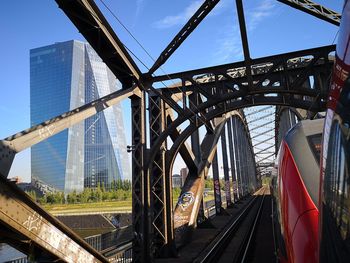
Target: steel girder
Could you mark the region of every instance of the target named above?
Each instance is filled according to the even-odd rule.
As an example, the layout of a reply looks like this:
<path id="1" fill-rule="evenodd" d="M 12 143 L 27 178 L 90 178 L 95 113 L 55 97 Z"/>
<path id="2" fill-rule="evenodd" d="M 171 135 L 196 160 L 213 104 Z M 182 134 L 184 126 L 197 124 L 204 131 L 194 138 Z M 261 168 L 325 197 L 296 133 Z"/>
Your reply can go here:
<path id="1" fill-rule="evenodd" d="M 238 135 L 238 121 L 240 121 L 236 118 L 231 118 L 233 131 L 234 154 L 235 158 L 235 170 L 236 182 L 237 180 L 236 187 L 234 184 L 234 194 L 236 194 L 238 199 L 242 198 L 243 193 L 242 188 L 242 182 L 240 166 L 240 158 L 241 158 L 239 150 Z"/>
<path id="2" fill-rule="evenodd" d="M 131 97 L 132 125 L 132 185 L 133 189 L 132 196 L 133 201 L 132 204 L 132 216 L 133 232 L 134 234 L 132 256 L 134 262 L 150 262 L 151 259 L 149 243 L 149 236 L 150 222 L 149 218 L 150 214 L 150 206 L 149 189 L 150 183 L 147 171 L 144 169 L 146 156 L 146 128 L 145 121 L 146 121 L 145 95 L 143 91 L 139 96 L 135 96 Z"/>
<path id="3" fill-rule="evenodd" d="M 221 115 L 241 108 L 254 106 L 259 105 L 275 105 L 288 106 L 291 104 L 298 108 L 309 109 L 317 111 L 321 108 L 322 110 L 322 105 L 316 105 L 315 103 L 301 99 L 294 99 L 287 102 L 280 97 L 260 97 L 254 100 L 254 102 L 250 100 L 244 101 L 246 100 L 240 99 L 244 95 L 240 92 L 233 92 L 224 95 L 220 98 L 219 102 L 223 102 L 224 106 L 220 107 L 217 107 L 203 115 L 203 118 L 207 121 L 214 119 L 216 117 L 220 117 Z M 152 160 L 160 147 L 163 141 L 180 125 L 187 120 L 192 119 L 192 122 L 196 117 L 196 115 L 199 111 L 213 107 L 213 105 L 218 103 L 216 103 L 208 101 L 198 106 L 194 111 L 182 116 L 180 116 L 171 123 L 164 132 L 162 132 L 154 143 L 154 146 L 150 150 L 149 155 L 149 160 Z M 197 127 L 204 125 L 204 122 L 198 122 L 196 126 Z M 185 131 L 188 132 L 186 128 L 180 135 L 181 139 Z M 194 132 L 193 127 L 190 125 L 192 133 Z M 185 141 L 181 141 L 181 145 L 182 143 Z M 149 161 L 147 165 L 149 166 Z"/>
<path id="4" fill-rule="evenodd" d="M 165 140 L 153 161 L 149 176 L 150 178 L 150 192 L 151 226 L 150 235 L 148 237 L 151 243 L 151 253 L 154 257 L 158 257 L 171 254 L 173 242 L 173 221 L 171 216 L 172 212 L 172 194 L 171 177 L 166 169 L 165 163 L 166 155 L 167 143 Z M 164 101 L 158 96 L 154 95 L 150 95 L 148 104 L 149 108 L 149 114 L 150 146 L 152 147 L 153 143 L 157 138 L 159 134 L 165 130 L 167 121 L 165 105 Z"/>
<path id="5" fill-rule="evenodd" d="M 227 120 L 223 117 L 215 128 L 215 131 L 211 133 L 207 133 L 201 144 L 201 161 L 198 167 L 198 173 L 194 174 L 188 174 L 180 195 L 179 200 L 174 210 L 174 217 L 175 239 L 178 247 L 184 245 L 187 240 L 192 229 L 196 226 L 198 213 L 201 206 L 204 187 L 204 182 L 211 163 L 215 155 L 217 143 L 226 121 Z M 172 164 L 176 155 L 170 154 L 171 158 L 169 161 Z M 190 135 L 198 129 L 194 129 Z M 171 171 L 172 165 L 167 171 Z M 176 141 L 173 146 L 178 145 Z"/>
<path id="6" fill-rule="evenodd" d="M 217 153 L 216 152 L 212 161 L 213 180 L 214 188 L 214 196 L 215 204 L 216 214 L 221 214 L 222 210 L 222 205 L 221 188 L 219 174 L 219 170 Z"/>
<path id="7" fill-rule="evenodd" d="M 202 153 L 201 152 L 200 138 L 199 134 L 199 130 L 197 130 L 191 134 L 191 147 L 195 157 L 196 162 L 199 164 L 201 160 Z M 188 98 L 190 111 L 196 108 L 201 102 L 200 94 L 199 94 L 195 92 L 191 94 L 190 94 Z M 203 204 L 203 199 L 201 196 L 200 201 L 200 203 L 198 212 L 196 220 L 198 224 L 199 223 L 205 220 Z M 198 170 L 194 173 L 188 173 L 192 175 L 197 174 L 198 174 Z M 184 105 L 185 108 L 188 105 Z"/>
<path id="8" fill-rule="evenodd" d="M 138 83 L 141 77 L 141 72 L 125 48 L 123 44 L 117 36 L 93 0 L 56 0 L 59 7 L 64 11 L 67 16 L 81 32 L 85 38 L 91 45 L 102 59 L 109 67 L 118 79 L 123 84 L 123 88 L 129 88 L 134 82 Z"/>
<path id="9" fill-rule="evenodd" d="M 240 132 L 239 121 L 237 118 L 233 118 L 234 135 L 235 153 L 236 158 L 237 176 L 238 181 L 239 181 L 237 189 L 238 191 L 239 198 L 243 197 L 245 195 L 244 192 L 243 186 L 244 184 L 244 178 L 242 172 L 243 171 L 242 166 L 242 159 L 243 159 L 240 153 L 241 153 L 241 144 L 239 143 L 239 139 L 241 135 Z"/>
<path id="10" fill-rule="evenodd" d="M 46 121 L 42 123 L 8 137 L 0 141 L 0 152 L 4 152 L 0 157 L 0 172 L 3 176 L 7 177 L 13 161 L 15 154 L 40 142 L 84 120 L 105 109 L 114 105 L 122 100 L 135 94 L 139 94 L 140 90 L 135 85 L 135 87 L 123 90 L 120 90 L 70 111 Z"/>
<path id="11" fill-rule="evenodd" d="M 183 111 L 173 99 L 168 97 L 165 97 L 150 85 L 146 85 L 145 79 L 149 77 L 142 75 L 140 70 L 127 51 L 123 43 L 119 39 L 93 0 L 56 0 L 60 8 L 64 11 L 67 16 L 74 24 L 94 49 L 123 85 L 124 90 L 135 84 L 137 84 L 141 90 L 152 91 L 160 96 L 169 105 L 181 115 Z"/>
<path id="12" fill-rule="evenodd" d="M 275 131 L 275 138 L 276 144 L 275 142 L 276 150 L 276 156 L 279 149 L 281 141 L 289 129 L 295 125 L 298 122 L 303 119 L 303 118 L 299 112 L 295 109 L 291 107 L 277 107 L 276 110 Z"/>
<path id="13" fill-rule="evenodd" d="M 185 142 L 184 143 L 180 149 L 180 154 L 189 170 L 193 172 L 197 172 L 198 167 L 198 163 L 192 150 L 189 145 Z M 170 133 L 170 138 L 174 141 L 179 137 L 180 133 L 178 129 L 176 129 L 171 135 Z M 167 125 L 169 125 L 173 122 L 173 118 L 171 114 L 169 113 L 170 109 L 169 107 L 168 110 L 166 114 L 167 116 Z"/>
<path id="14" fill-rule="evenodd" d="M 338 13 L 332 10 L 314 2 L 310 0 L 277 0 L 280 2 L 290 6 L 307 13 L 332 24 L 335 25 L 339 26 L 340 24 L 341 14 Z"/>
<path id="15" fill-rule="evenodd" d="M 163 65 L 167 60 L 194 30 L 199 24 L 210 12 L 216 5 L 220 0 L 206 0 L 199 8 L 189 20 L 178 33 L 168 45 L 161 53 L 159 57 L 156 60 L 154 64 L 150 69 L 148 73 L 150 75 Z"/>
<path id="16" fill-rule="evenodd" d="M 299 75 L 303 72 L 308 73 L 308 76 L 319 73 L 325 73 L 327 77 L 333 63 L 328 57 L 331 52 L 335 51 L 335 45 L 320 47 L 259 58 L 251 60 L 251 70 L 254 83 L 248 90 L 269 88 L 273 93 L 273 83 L 278 81 L 284 89 L 299 91 L 297 87 L 290 86 L 288 79 Z M 226 85 L 232 89 L 247 86 L 248 82 L 245 71 L 245 61 L 238 62 L 205 68 L 192 70 L 153 77 L 151 81 L 156 82 L 171 80 L 181 80 L 180 84 L 165 88 L 173 93 L 188 91 L 192 91 L 196 88 L 200 87 L 211 94 L 210 89 L 216 81 L 217 89 Z M 320 86 L 320 83 L 316 83 L 317 87 L 322 91 L 326 91 L 326 87 Z M 236 88 L 232 86 L 236 84 Z"/>
<path id="17" fill-rule="evenodd" d="M 166 96 L 173 96 L 174 93 L 182 92 L 183 96 L 195 91 L 199 93 L 198 86 L 213 95 L 195 109 L 180 116 L 169 126 L 167 130 L 171 131 L 170 127 L 179 125 L 187 119 L 194 121 L 194 116 L 214 106 L 224 102 L 223 106 L 219 105 L 218 107 L 226 107 L 227 104 L 236 102 L 244 107 L 260 105 L 287 105 L 298 107 L 317 112 L 324 109 L 327 89 L 328 78 L 331 72 L 332 62 L 328 58 L 329 53 L 334 51 L 334 46 L 328 46 L 322 48 L 312 49 L 259 59 L 255 60 L 256 64 L 252 66 L 253 76 L 253 80 L 255 78 L 254 88 L 247 92 L 243 89 L 239 89 L 239 85 L 244 85 L 248 82 L 244 74 L 244 67 L 243 62 L 197 70 L 184 72 L 170 75 L 170 78 L 191 79 L 200 74 L 206 74 L 201 78 L 195 78 L 196 86 L 183 80 L 181 85 L 177 88 L 162 89 Z M 298 74 L 306 82 L 311 75 L 314 79 L 314 86 L 309 88 L 304 85 L 297 86 L 292 84 L 298 79 Z M 223 86 L 230 84 L 232 92 L 226 93 L 221 92 Z M 268 85 L 263 84 L 268 82 L 271 83 L 277 83 L 281 86 Z M 164 77 L 155 77 L 154 81 L 161 81 Z M 205 113 L 199 120 L 204 120 Z M 160 135 L 159 140 L 165 140 Z M 315 101 L 310 101 L 311 96 Z"/>
<path id="18" fill-rule="evenodd" d="M 235 161 L 236 159 L 234 153 L 234 147 L 235 147 L 233 143 L 233 132 L 232 121 L 233 117 L 231 117 L 229 121 L 227 123 L 228 134 L 228 138 L 229 144 L 228 143 L 229 149 L 230 159 L 231 173 L 231 177 L 233 188 L 233 201 L 236 202 L 238 198 L 237 191 L 237 180 L 235 166 Z"/>
<path id="19" fill-rule="evenodd" d="M 220 135 L 224 130 L 224 126 L 220 128 L 220 133 L 217 127 L 214 132 L 208 132 L 201 144 L 202 152 L 201 160 L 202 161 L 199 167 L 198 174 L 190 174 L 187 178 L 174 213 L 174 217 L 175 237 L 177 241 L 177 245 L 182 245 L 184 239 L 189 238 L 192 229 L 194 228 L 199 209 L 200 202 L 203 191 L 204 180 L 208 169 L 215 158 L 216 144 Z M 191 123 L 181 134 L 168 152 L 168 157 L 166 165 L 170 167 L 166 171 L 171 171 L 176 156 L 183 142 L 195 132 L 204 123 L 198 123 L 199 127 L 195 123 Z M 240 116 L 237 111 L 232 111 L 227 114 L 227 113 L 222 112 L 214 117 L 206 119 L 208 122 L 216 118 L 220 117 L 219 121 L 216 120 L 216 125 L 220 125 L 230 119 L 231 115 L 236 116 Z M 237 142 L 242 152 L 244 148 L 252 157 L 251 144 L 246 141 L 244 144 Z M 248 138 L 246 126 L 243 123 L 240 127 L 241 135 L 245 134 L 245 137 Z M 245 120 L 240 117 L 239 118 L 240 123 Z M 250 176 L 247 172 L 244 176 L 246 177 Z M 254 170 L 255 168 L 251 166 L 250 171 Z M 242 178 L 247 182 L 249 178 Z M 217 202 L 217 204 L 221 206 L 221 202 Z M 245 149 L 249 147 L 249 151 Z M 243 175 L 243 167 L 241 172 Z M 246 163 L 246 168 L 249 166 Z"/>
<path id="20" fill-rule="evenodd" d="M 231 190 L 230 178 L 229 173 L 228 156 L 227 151 L 226 132 L 226 128 L 224 127 L 221 132 L 221 143 L 222 157 L 224 176 L 224 180 L 225 184 L 224 187 L 225 191 L 225 195 L 226 203 L 228 207 L 232 205 Z"/>
<path id="21" fill-rule="evenodd" d="M 252 74 L 251 69 L 251 60 L 250 56 L 248 40 L 247 35 L 246 26 L 243 7 L 242 0 L 236 0 L 236 5 L 239 23 L 240 31 L 244 57 L 245 67 L 245 73 L 247 77 L 249 87 L 253 86 Z"/>
<path id="22" fill-rule="evenodd" d="M 41 261 L 54 261 L 58 260 L 68 262 L 110 262 L 89 245 L 71 230 L 47 212 L 37 204 L 26 194 L 15 185 L 0 175 L 0 223 L 3 234 L 7 235 L 9 242 L 19 249 L 26 253 L 30 252 L 35 259 Z"/>

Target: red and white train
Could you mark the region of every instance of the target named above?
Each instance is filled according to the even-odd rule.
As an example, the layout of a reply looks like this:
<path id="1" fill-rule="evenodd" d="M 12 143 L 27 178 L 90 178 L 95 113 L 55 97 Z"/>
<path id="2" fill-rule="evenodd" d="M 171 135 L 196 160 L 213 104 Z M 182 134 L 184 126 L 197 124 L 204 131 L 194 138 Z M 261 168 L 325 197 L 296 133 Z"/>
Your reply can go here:
<path id="1" fill-rule="evenodd" d="M 336 59 L 332 75 L 330 91 L 327 106 L 326 120 L 305 121 L 300 122 L 288 132 L 281 144 L 278 156 L 277 177 L 273 179 L 273 191 L 276 206 L 275 213 L 278 223 L 275 229 L 276 242 L 278 246 L 278 254 L 280 262 L 320 262 L 324 263 L 337 262 L 350 262 L 350 80 L 349 76 L 350 66 L 350 0 L 346 0 L 344 4 L 336 52 Z"/>
<path id="2" fill-rule="evenodd" d="M 278 223 L 275 227 L 275 231 L 277 239 L 279 259 L 282 262 L 316 262 L 317 258 L 318 236 L 318 227 L 319 209 L 318 204 L 319 194 L 319 165 L 323 124 L 324 120 L 321 119 L 317 120 L 308 120 L 302 121 L 295 125 L 287 134 L 281 143 L 279 153 L 277 157 L 278 162 L 277 169 L 278 176 L 274 180 L 274 188 L 273 192 L 275 199 L 275 213 Z"/>

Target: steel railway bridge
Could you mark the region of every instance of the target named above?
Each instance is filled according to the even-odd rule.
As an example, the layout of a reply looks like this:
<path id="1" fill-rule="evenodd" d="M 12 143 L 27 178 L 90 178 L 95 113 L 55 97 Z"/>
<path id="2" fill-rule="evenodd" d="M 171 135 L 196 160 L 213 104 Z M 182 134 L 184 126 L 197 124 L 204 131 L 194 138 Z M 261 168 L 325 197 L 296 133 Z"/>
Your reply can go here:
<path id="1" fill-rule="evenodd" d="M 131 99 L 132 127 L 132 144 L 129 149 L 132 154 L 132 217 L 133 223 L 132 258 L 133 262 L 152 262 L 155 258 L 175 256 L 178 247 L 183 246 L 199 220 L 205 220 L 202 200 L 204 185 L 210 166 L 212 168 L 215 185 L 215 206 L 217 214 L 221 212 L 224 200 L 229 205 L 258 189 L 261 184 L 260 176 L 265 174 L 272 164 L 282 137 L 289 128 L 301 119 L 317 117 L 325 108 L 335 46 L 327 46 L 253 59 L 250 57 L 242 1 L 236 0 L 244 57 L 244 61 L 158 76 L 152 74 L 159 69 L 217 4 L 220 0 L 206 0 L 164 50 L 147 73 L 142 73 L 93 0 L 56 0 L 59 6 L 118 78 L 123 88 L 118 91 L 0 141 L 0 226 L 1 240 L 24 252 L 44 261 L 95 262 L 113 261 L 113 257 L 99 252 L 91 247 L 69 229 L 44 210 L 6 179 L 16 154 L 105 109 L 124 99 Z M 180 153 L 189 171 L 177 205 L 172 207 L 171 173 L 175 158 Z M 340 15 L 311 1 L 279 0 L 284 3 L 339 26 Z M 226 198 L 221 200 L 217 146 L 221 137 Z M 157 84 L 172 80 L 173 85 L 165 88 L 156 88 Z M 203 126 L 206 134 L 202 140 L 198 130 Z M 230 181 L 234 188 L 231 196 Z M 268 130 L 259 133 L 264 128 Z"/>

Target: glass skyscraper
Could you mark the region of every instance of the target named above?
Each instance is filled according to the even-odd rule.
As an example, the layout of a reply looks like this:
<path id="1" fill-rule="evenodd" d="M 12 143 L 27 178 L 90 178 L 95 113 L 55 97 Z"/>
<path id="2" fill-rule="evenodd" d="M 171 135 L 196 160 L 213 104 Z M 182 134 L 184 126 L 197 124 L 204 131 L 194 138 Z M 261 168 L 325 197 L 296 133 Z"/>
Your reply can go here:
<path id="1" fill-rule="evenodd" d="M 126 149 L 126 141 L 124 131 L 121 105 L 118 104 L 99 113 L 32 147 L 31 152 L 31 158 L 32 180 L 39 182 L 41 186 L 60 190 L 68 193 L 74 190 L 82 191 L 84 187 L 95 187 L 99 184 L 104 184 L 107 188 L 113 180 L 124 179 L 130 179 L 130 166 Z M 120 88 L 120 83 L 89 44 L 74 40 L 33 49 L 30 52 L 30 99 L 31 125 L 35 125 L 113 92 Z M 48 127 L 47 132 L 54 128 Z"/>

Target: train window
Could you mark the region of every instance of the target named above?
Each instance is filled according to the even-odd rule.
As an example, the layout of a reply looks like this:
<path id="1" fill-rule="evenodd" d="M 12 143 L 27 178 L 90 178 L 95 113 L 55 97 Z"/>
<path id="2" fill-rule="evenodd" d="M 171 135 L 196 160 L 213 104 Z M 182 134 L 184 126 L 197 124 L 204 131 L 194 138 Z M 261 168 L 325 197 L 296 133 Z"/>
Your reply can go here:
<path id="1" fill-rule="evenodd" d="M 348 128 L 340 125 L 338 121 L 334 121 L 330 135 L 325 174 L 325 201 L 330 213 L 331 218 L 328 218 L 336 225 L 340 238 L 349 243 L 350 233 L 350 198 L 349 194 L 350 188 L 350 177 L 349 170 L 350 160 L 349 149 L 350 151 L 349 133 Z"/>
<path id="2" fill-rule="evenodd" d="M 311 148 L 315 158 L 319 164 L 320 161 L 321 147 L 322 134 L 320 133 L 318 134 L 312 135 L 307 137 L 308 142 L 310 147 Z"/>

